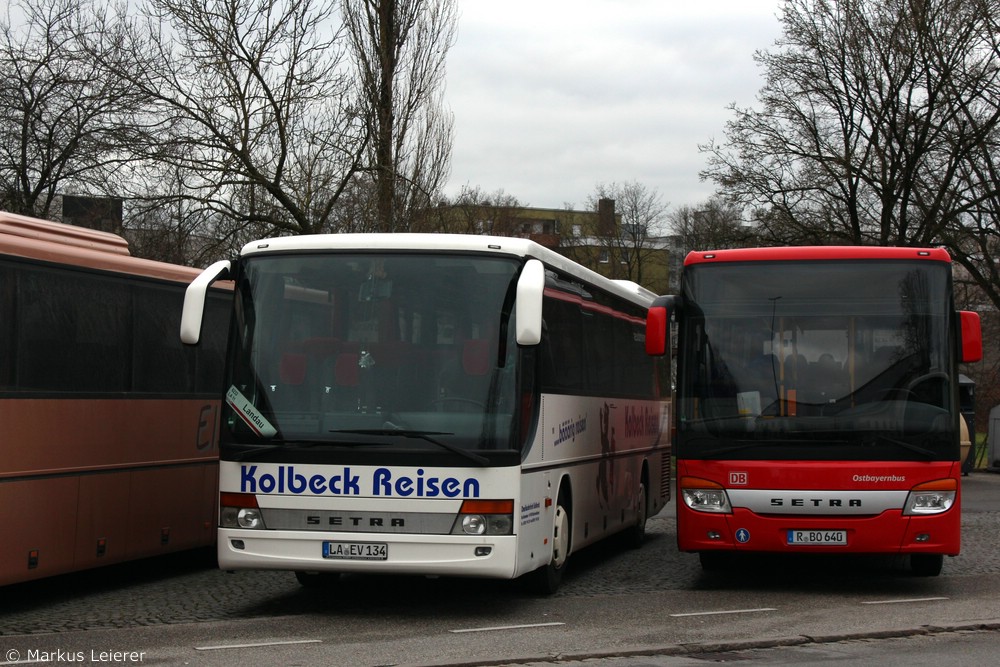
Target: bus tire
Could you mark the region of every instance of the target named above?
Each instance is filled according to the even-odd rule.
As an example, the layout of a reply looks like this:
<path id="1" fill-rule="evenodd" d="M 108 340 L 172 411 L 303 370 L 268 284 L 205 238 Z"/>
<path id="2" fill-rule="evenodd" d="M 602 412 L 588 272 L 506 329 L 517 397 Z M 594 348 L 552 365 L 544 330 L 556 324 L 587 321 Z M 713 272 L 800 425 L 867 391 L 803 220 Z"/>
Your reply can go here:
<path id="1" fill-rule="evenodd" d="M 912 554 L 910 558 L 910 564 L 912 573 L 917 576 L 925 577 L 938 576 L 943 568 L 943 554 Z"/>
<path id="2" fill-rule="evenodd" d="M 640 548 L 644 544 L 646 533 L 646 524 L 648 513 L 646 485 L 645 479 L 640 483 L 637 495 L 637 515 L 635 524 L 626 531 L 626 543 L 629 548 L 636 549 Z"/>
<path id="3" fill-rule="evenodd" d="M 549 563 L 533 572 L 532 588 L 538 593 L 545 595 L 551 595 L 557 591 L 561 583 L 568 561 L 571 537 L 571 512 L 567 494 L 561 492 L 556 506 L 553 530 L 551 559 Z"/>
<path id="4" fill-rule="evenodd" d="M 337 583 L 340 577 L 339 573 L 320 572 L 312 571 L 294 571 L 295 576 L 301 586 L 312 589 L 325 588 L 333 585 Z"/>

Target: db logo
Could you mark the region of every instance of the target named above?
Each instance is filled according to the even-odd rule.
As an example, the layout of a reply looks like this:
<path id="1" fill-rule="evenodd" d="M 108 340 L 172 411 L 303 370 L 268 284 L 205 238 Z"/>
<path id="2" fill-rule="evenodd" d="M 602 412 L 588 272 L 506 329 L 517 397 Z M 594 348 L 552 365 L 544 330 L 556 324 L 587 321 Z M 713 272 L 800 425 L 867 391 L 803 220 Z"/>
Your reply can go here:
<path id="1" fill-rule="evenodd" d="M 748 472 L 735 472 L 729 472 L 729 484 L 732 486 L 744 486 L 748 484 Z"/>

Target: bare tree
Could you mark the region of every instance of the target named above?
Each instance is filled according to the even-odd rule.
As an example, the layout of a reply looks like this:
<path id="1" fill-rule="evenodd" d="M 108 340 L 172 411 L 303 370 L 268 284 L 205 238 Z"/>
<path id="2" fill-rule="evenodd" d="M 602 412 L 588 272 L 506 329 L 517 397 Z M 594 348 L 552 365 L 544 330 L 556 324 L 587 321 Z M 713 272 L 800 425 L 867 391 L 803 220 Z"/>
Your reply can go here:
<path id="1" fill-rule="evenodd" d="M 442 98 L 446 55 L 454 40 L 456 17 L 454 0 L 343 0 L 343 13 L 361 91 L 360 102 L 370 140 L 365 164 L 374 184 L 377 218 L 374 222 L 377 231 L 403 231 L 411 228 L 415 216 L 430 206 L 449 174 L 453 116 L 443 109 Z"/>
<path id="2" fill-rule="evenodd" d="M 594 192 L 588 199 L 588 206 L 598 211 L 600 200 L 613 200 L 616 214 L 621 220 L 620 224 L 597 230 L 596 236 L 612 251 L 612 260 L 622 267 L 622 275 L 611 276 L 627 279 L 642 284 L 647 266 L 665 255 L 663 245 L 657 241 L 667 232 L 667 205 L 658 190 L 634 181 L 622 183 L 598 184 Z"/>
<path id="3" fill-rule="evenodd" d="M 193 180 L 200 184 L 201 178 L 168 164 L 150 163 L 142 169 L 132 169 L 133 182 L 120 184 L 121 191 L 127 193 L 127 210 L 125 235 L 129 241 L 132 254 L 157 260 L 194 266 L 206 266 L 219 257 L 233 255 L 249 240 L 265 235 L 266 230 L 250 226 L 246 223 L 223 216 L 211 206 L 212 197 L 195 198 L 190 196 L 188 183 Z"/>
<path id="4" fill-rule="evenodd" d="M 517 198 L 501 189 L 486 193 L 481 187 L 464 185 L 453 200 L 442 196 L 437 205 L 427 210 L 427 214 L 417 219 L 415 231 L 444 232 L 472 234 L 491 234 L 501 236 L 513 236 L 518 231 L 520 223 L 519 211 L 524 207 Z"/>
<path id="5" fill-rule="evenodd" d="M 987 3 L 983 16 L 973 24 L 984 32 L 975 34 L 976 41 L 981 47 L 976 65 L 982 83 L 977 94 L 955 95 L 960 111 L 960 122 L 979 136 L 967 159 L 958 165 L 958 177 L 965 187 L 956 194 L 958 213 L 950 222 L 944 240 L 953 257 L 966 271 L 955 280 L 959 285 L 968 288 L 962 306 L 983 310 L 986 303 L 991 303 L 994 310 L 1000 310 L 1000 126 L 995 121 L 1000 105 L 1000 10 L 995 3 Z M 945 50 L 937 50 L 939 60 L 946 63 L 954 55 Z"/>
<path id="6" fill-rule="evenodd" d="M 10 14 L 0 19 L 0 205 L 7 210 L 44 218 L 59 217 L 55 205 L 57 194 L 67 191 L 96 196 L 117 195 L 111 186 L 116 173 L 134 157 L 129 147 L 144 142 L 147 129 L 143 125 L 145 100 L 140 90 L 96 65 L 82 44 L 97 31 L 107 30 L 100 57 L 108 62 L 120 61 L 121 54 L 117 47 L 123 35 L 102 23 L 90 0 L 42 0 L 38 2 L 17 2 L 14 6 L 20 18 L 16 26 L 10 23 Z"/>
<path id="7" fill-rule="evenodd" d="M 351 81 L 341 66 L 343 50 L 336 19 L 337 0 L 149 0 L 136 18 L 122 8 L 117 15 L 119 23 L 129 26 L 128 50 L 141 69 L 136 73 L 102 61 L 115 74 L 130 81 L 153 99 L 152 111 L 161 122 L 161 139 L 143 157 L 184 177 L 184 187 L 179 193 L 223 223 L 223 232 L 235 238 L 247 231 L 276 234 L 328 231 L 336 202 L 356 171 L 366 138 L 352 95 Z M 93 50 L 98 53 L 102 41 L 94 40 Z"/>
<path id="8" fill-rule="evenodd" d="M 685 206 L 675 210 L 669 215 L 671 231 L 678 237 L 678 244 L 682 252 L 694 250 L 713 250 L 746 247 L 756 244 L 756 238 L 752 232 L 752 228 L 744 224 L 743 213 L 739 207 L 718 196 L 714 196 L 697 207 Z"/>
<path id="9" fill-rule="evenodd" d="M 783 35 L 773 51 L 755 55 L 768 79 L 759 94 L 760 109 L 731 107 L 736 117 L 726 126 L 726 142 L 703 145 L 709 163 L 702 176 L 715 181 L 726 195 L 763 213 L 758 217 L 759 232 L 776 243 L 929 244 L 940 242 L 963 208 L 960 193 L 969 186 L 962 169 L 997 124 L 996 0 L 785 0 L 782 13 Z"/>
<path id="10" fill-rule="evenodd" d="M 948 228 L 944 241 L 956 262 L 963 266 L 965 273 L 958 276 L 955 282 L 965 289 L 962 306 L 982 311 L 987 303 L 992 304 L 994 310 L 1000 309 L 1000 188 L 1000 139 L 995 132 L 984 144 L 978 159 L 969 161 L 964 167 L 970 172 L 966 176 L 969 186 L 963 193 L 965 208 L 963 214 Z"/>

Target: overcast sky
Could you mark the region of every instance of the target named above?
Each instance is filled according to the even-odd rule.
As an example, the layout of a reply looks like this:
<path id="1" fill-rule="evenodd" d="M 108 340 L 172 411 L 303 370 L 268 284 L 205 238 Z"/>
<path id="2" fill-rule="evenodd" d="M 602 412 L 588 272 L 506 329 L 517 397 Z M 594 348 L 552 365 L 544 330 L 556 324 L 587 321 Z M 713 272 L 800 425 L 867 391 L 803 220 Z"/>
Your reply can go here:
<path id="1" fill-rule="evenodd" d="M 779 0 L 459 0 L 458 39 L 448 54 L 446 103 L 454 114 L 455 126 L 451 177 L 445 193 L 454 197 L 465 184 L 491 193 L 501 188 L 527 206 L 582 209 L 599 183 L 636 181 L 658 191 L 671 208 L 699 205 L 713 193 L 713 185 L 697 178 L 706 161 L 697 144 L 723 138 L 728 103 L 753 107 L 762 79 L 752 53 L 770 48 L 780 35 Z"/>

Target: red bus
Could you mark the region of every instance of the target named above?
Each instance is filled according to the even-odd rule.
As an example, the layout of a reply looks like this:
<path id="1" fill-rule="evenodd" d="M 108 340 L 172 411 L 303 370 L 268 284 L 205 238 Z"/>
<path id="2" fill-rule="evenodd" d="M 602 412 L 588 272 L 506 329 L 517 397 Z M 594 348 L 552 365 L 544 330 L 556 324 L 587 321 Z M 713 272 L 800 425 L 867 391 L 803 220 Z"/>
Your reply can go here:
<path id="1" fill-rule="evenodd" d="M 217 325 L 205 327 L 208 344 L 193 350 L 177 341 L 184 291 L 198 270 L 131 257 L 125 240 L 116 235 L 0 212 L 0 479 L 0 586 L 214 543 L 217 506 L 218 452 L 216 434 L 229 302 L 223 289 L 212 295 L 210 313 Z"/>
<path id="2" fill-rule="evenodd" d="M 658 297 L 647 317 L 647 353 L 660 356 L 668 351 L 670 319 L 677 321 L 675 444 L 678 483 L 677 524 L 679 549 L 699 553 L 704 569 L 718 569 L 736 552 L 905 554 L 915 575 L 939 575 L 944 557 L 959 554 L 961 479 L 958 364 L 980 359 L 982 344 L 978 314 L 954 310 L 950 256 L 942 249 L 867 247 L 788 247 L 692 252 L 686 257 L 679 295 Z"/>

